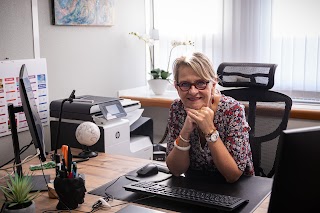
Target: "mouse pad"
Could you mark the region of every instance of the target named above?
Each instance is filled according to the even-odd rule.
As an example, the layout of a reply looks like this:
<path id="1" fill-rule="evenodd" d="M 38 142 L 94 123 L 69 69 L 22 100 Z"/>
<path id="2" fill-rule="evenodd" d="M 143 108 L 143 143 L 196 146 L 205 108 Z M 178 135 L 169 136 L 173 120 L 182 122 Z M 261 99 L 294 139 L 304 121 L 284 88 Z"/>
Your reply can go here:
<path id="1" fill-rule="evenodd" d="M 221 194 L 225 194 L 249 200 L 249 203 L 240 207 L 234 211 L 236 213 L 253 212 L 264 199 L 270 194 L 273 180 L 274 179 L 255 176 L 250 177 L 246 176 L 241 176 L 239 180 L 232 184 L 228 183 L 220 176 L 188 173 L 187 172 L 186 177 L 173 177 L 164 181 L 164 184 L 193 188 L 200 190 Z M 152 197 L 132 192 L 127 191 L 122 187 L 135 181 L 127 179 L 124 175 L 88 193 L 100 196 L 106 196 L 106 193 L 113 195 L 115 199 L 131 202 L 168 210 L 182 212 L 217 212 L 221 213 L 223 211 L 191 204 L 188 204 L 167 199 L 161 199 L 158 197 Z M 134 174 L 137 170 L 127 173 L 130 174 Z"/>
<path id="2" fill-rule="evenodd" d="M 126 174 L 99 187 L 88 192 L 90 194 L 96 195 L 99 196 L 104 197 L 108 194 L 112 195 L 114 198 L 119 200 L 131 202 L 146 196 L 137 193 L 126 191 L 123 187 L 123 186 L 134 182 L 143 181 L 149 181 L 160 182 L 168 179 L 173 176 L 171 175 L 173 174 L 169 174 L 159 171 L 158 174 L 147 177 L 142 177 L 138 176 L 136 172 L 139 168 L 138 168 Z"/>

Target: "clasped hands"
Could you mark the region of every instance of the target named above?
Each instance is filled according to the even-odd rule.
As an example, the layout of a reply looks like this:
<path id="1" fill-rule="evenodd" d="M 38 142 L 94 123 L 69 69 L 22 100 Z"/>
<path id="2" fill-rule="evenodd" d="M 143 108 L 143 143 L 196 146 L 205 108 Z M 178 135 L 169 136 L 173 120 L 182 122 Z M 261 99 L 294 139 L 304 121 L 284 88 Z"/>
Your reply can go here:
<path id="1" fill-rule="evenodd" d="M 187 116 L 184 124 L 183 131 L 185 134 L 189 134 L 197 127 L 206 135 L 212 132 L 212 130 L 215 130 L 216 128 L 214 125 L 213 121 L 215 113 L 217 110 L 219 102 L 220 102 L 221 94 L 218 90 L 216 90 L 215 95 L 212 96 L 212 103 L 207 106 L 203 106 L 203 107 L 199 109 L 185 108 L 186 112 L 187 112 Z"/>
<path id="2" fill-rule="evenodd" d="M 198 128 L 206 135 L 210 133 L 213 129 L 216 129 L 213 123 L 214 113 L 214 111 L 209 107 L 202 107 L 202 108 L 198 110 L 189 108 L 186 108 L 187 116 L 185 122 L 184 127 L 186 131 L 191 133 L 196 127 L 200 127 Z"/>

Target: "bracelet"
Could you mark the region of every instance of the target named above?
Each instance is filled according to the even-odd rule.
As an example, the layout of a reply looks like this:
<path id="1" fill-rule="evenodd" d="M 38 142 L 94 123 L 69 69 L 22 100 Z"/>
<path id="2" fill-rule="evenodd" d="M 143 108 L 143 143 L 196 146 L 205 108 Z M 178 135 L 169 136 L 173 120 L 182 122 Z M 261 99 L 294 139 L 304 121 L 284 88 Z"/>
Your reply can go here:
<path id="1" fill-rule="evenodd" d="M 179 137 L 182 141 L 186 143 L 190 143 L 190 140 L 188 140 L 184 139 L 180 134 Z"/>
<path id="2" fill-rule="evenodd" d="M 191 145 L 185 146 L 187 147 L 182 147 L 177 144 L 177 140 L 175 140 L 174 145 L 178 150 L 184 151 L 188 151 L 190 149 Z"/>

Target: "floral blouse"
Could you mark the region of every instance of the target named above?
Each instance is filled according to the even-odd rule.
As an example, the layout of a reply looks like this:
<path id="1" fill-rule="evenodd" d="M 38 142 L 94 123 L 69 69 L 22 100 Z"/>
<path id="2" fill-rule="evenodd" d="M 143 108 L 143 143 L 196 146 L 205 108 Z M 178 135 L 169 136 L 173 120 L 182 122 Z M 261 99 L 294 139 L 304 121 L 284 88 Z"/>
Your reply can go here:
<path id="1" fill-rule="evenodd" d="M 249 134 L 250 128 L 246 120 L 244 108 L 238 101 L 230 97 L 222 95 L 216 112 L 214 118 L 214 124 L 218 131 L 221 139 L 229 152 L 234 159 L 240 170 L 243 171 L 245 175 L 254 175 L 254 171 L 252 159 L 252 154 L 249 142 Z M 217 171 L 217 169 L 213 162 L 210 150 L 206 143 L 202 148 L 200 142 L 200 137 L 198 129 L 195 129 L 190 136 L 190 141 L 191 149 L 189 150 L 190 158 L 190 169 L 206 171 Z M 169 113 L 168 123 L 169 129 L 167 149 L 167 156 L 174 147 L 174 142 L 178 137 L 183 126 L 186 116 L 187 115 L 181 100 L 177 99 L 172 104 Z"/>

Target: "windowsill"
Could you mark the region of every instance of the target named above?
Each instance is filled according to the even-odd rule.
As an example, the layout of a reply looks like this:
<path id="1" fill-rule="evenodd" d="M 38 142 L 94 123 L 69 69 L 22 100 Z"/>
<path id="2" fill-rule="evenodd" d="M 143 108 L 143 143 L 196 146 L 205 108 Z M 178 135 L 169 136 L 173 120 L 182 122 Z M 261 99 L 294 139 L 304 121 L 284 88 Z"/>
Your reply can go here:
<path id="1" fill-rule="evenodd" d="M 143 107 L 157 107 L 170 108 L 171 102 L 179 97 L 176 91 L 173 87 L 168 89 L 163 95 L 155 95 L 148 86 L 142 86 L 144 87 L 139 87 L 131 89 L 123 90 L 118 91 L 118 97 L 131 99 L 135 100 L 139 100 Z M 293 104 L 290 115 L 290 118 L 306 119 L 311 120 L 320 120 L 320 104 L 313 104 L 297 103 L 293 102 Z"/>

